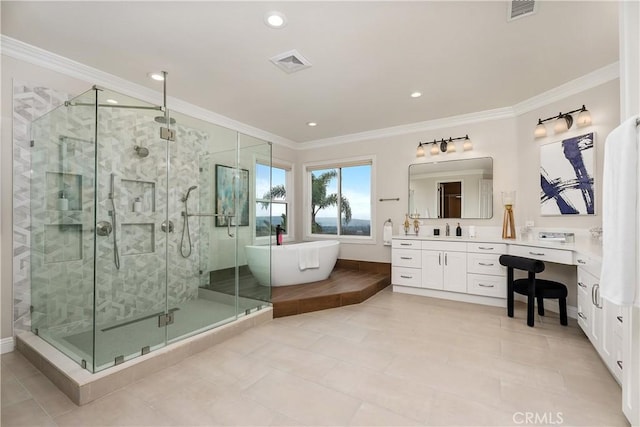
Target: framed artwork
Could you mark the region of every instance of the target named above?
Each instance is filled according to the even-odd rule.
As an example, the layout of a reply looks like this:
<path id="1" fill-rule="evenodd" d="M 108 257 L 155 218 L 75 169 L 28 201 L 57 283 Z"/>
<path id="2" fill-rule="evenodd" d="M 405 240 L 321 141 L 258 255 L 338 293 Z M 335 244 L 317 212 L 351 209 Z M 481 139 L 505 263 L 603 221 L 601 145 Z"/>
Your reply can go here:
<path id="1" fill-rule="evenodd" d="M 595 149 L 595 133 L 589 133 L 541 146 L 540 151 L 540 179 L 541 184 L 540 203 L 541 215 L 594 215 L 595 202 L 594 197 Z"/>
<path id="2" fill-rule="evenodd" d="M 215 212 L 218 215 L 229 215 L 227 216 L 215 216 L 215 222 L 216 227 L 226 227 L 229 220 L 232 225 L 249 226 L 249 171 L 244 169 L 239 169 L 217 164 L 215 170 L 216 187 L 215 201 L 216 199 Z M 237 197 L 239 212 L 235 212 L 236 199 Z"/>

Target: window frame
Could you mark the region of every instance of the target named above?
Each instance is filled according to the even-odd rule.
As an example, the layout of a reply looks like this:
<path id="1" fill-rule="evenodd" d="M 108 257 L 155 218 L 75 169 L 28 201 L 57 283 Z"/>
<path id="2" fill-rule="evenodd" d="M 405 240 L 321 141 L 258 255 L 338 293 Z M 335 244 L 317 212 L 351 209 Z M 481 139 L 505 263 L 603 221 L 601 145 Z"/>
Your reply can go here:
<path id="1" fill-rule="evenodd" d="M 285 233 L 283 233 L 283 242 L 288 242 L 293 241 L 295 235 L 294 230 L 294 223 L 293 218 L 294 205 L 293 201 L 294 197 L 294 166 L 292 162 L 278 159 L 271 159 L 260 157 L 256 157 L 254 163 L 254 201 L 253 208 L 255 213 L 257 208 L 257 204 L 263 201 L 269 200 L 258 198 L 255 189 L 257 174 L 257 165 L 259 164 L 273 168 L 277 168 L 285 171 L 285 182 L 286 196 L 284 200 L 273 201 L 272 203 L 284 204 L 287 215 L 287 227 Z M 252 232 L 254 242 L 259 244 L 276 243 L 276 235 L 266 236 L 257 236 L 256 231 L 256 224 L 254 223 Z M 253 218 L 257 218 L 256 214 Z"/>
<path id="2" fill-rule="evenodd" d="M 303 240 L 307 241 L 318 240 L 338 240 L 345 243 L 366 244 L 376 244 L 377 242 L 375 201 L 374 196 L 376 192 L 376 159 L 375 155 L 367 155 L 333 160 L 327 160 L 303 163 L 302 167 L 304 188 L 303 186 Z M 315 234 L 311 232 L 311 173 L 316 170 L 329 169 L 334 169 L 357 166 L 364 166 L 368 164 L 371 168 L 370 175 L 370 236 L 360 236 L 336 234 L 337 235 Z M 339 173 L 337 178 L 338 182 L 338 190 L 341 194 L 341 173 Z M 341 216 L 339 210 L 338 217 L 339 223 Z M 337 229 L 340 230 L 340 224 Z"/>

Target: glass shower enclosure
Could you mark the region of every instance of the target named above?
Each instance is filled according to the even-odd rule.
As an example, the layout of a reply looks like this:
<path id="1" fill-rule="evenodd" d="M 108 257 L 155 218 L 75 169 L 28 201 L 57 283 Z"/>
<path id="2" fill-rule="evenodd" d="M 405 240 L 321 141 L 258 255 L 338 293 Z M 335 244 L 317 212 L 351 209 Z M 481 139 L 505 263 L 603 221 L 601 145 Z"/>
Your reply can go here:
<path id="1" fill-rule="evenodd" d="M 153 351 L 168 344 L 233 321 L 270 304 L 270 287 L 258 284 L 245 267 L 244 247 L 255 242 L 255 203 L 250 199 L 255 185 L 255 162 L 271 164 L 271 144 L 182 114 L 165 113 L 166 109 L 115 92 L 95 87 L 32 123 L 31 211 L 31 263 L 32 331 L 93 373 Z"/>

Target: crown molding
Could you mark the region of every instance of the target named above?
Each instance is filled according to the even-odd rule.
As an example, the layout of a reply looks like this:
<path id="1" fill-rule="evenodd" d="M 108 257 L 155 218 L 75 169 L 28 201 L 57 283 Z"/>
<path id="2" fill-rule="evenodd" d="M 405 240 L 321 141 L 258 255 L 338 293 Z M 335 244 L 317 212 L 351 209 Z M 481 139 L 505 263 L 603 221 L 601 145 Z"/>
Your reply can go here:
<path id="1" fill-rule="evenodd" d="M 78 62 L 10 37 L 0 34 L 0 50 L 3 55 L 29 63 L 93 84 L 106 87 L 156 105 L 162 98 L 162 93 Z M 288 139 L 210 111 L 174 97 L 167 96 L 167 104 L 170 109 L 193 117 L 211 123 L 237 131 L 241 133 L 293 149 L 297 149 L 297 143 Z"/>
<path id="2" fill-rule="evenodd" d="M 342 144 L 414 133 L 435 130 L 460 125 L 515 117 L 511 107 L 501 108 L 432 120 L 368 131 L 329 138 L 314 140 L 298 144 L 301 149 L 311 149 Z"/>
<path id="3" fill-rule="evenodd" d="M 616 79 L 620 77 L 619 62 L 615 62 L 590 73 L 516 104 L 512 106 L 426 121 L 309 141 L 299 143 L 213 112 L 173 97 L 168 97 L 168 104 L 172 110 L 267 141 L 295 150 L 304 150 L 427 131 L 468 124 L 515 117 L 537 109 Z M 94 84 L 101 85 L 151 103 L 156 103 L 163 95 L 159 92 L 126 80 L 4 35 L 0 35 L 0 49 L 2 54 Z"/>
<path id="4" fill-rule="evenodd" d="M 619 62 L 615 62 L 606 66 L 547 91 L 516 104 L 512 107 L 516 116 L 524 114 L 537 109 L 542 108 L 552 103 L 562 100 L 566 98 L 596 87 L 620 77 L 620 66 Z"/>

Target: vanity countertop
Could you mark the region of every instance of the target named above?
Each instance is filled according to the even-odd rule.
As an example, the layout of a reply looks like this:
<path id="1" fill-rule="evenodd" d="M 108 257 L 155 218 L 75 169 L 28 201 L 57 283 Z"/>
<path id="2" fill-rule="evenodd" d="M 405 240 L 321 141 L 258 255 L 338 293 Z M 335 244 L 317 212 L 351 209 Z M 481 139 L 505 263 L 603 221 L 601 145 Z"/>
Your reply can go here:
<path id="1" fill-rule="evenodd" d="M 526 238 L 506 239 L 483 236 L 471 238 L 467 236 L 458 237 L 454 236 L 427 236 L 421 235 L 409 234 L 407 235 L 395 235 L 392 239 L 405 240 L 417 240 L 440 241 L 470 243 L 476 243 L 480 242 L 487 243 L 501 243 L 509 245 L 514 245 L 543 248 L 566 250 L 585 256 L 589 256 L 601 260 L 602 256 L 602 245 L 601 241 L 587 236 L 575 236 L 575 242 L 567 243 L 534 238 Z"/>

